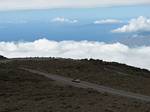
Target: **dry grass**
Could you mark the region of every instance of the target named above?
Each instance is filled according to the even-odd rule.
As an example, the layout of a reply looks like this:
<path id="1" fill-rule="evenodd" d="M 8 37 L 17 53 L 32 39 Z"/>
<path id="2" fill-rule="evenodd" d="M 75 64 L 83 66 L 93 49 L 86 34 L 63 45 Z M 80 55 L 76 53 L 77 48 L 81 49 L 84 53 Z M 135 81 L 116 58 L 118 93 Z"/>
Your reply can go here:
<path id="1" fill-rule="evenodd" d="M 45 77 L 34 74 L 33 74 L 17 69 L 18 64 L 15 62 L 16 63 L 4 64 L 0 64 L 0 112 L 150 112 L 150 103 L 143 102 L 117 96 L 115 96 L 105 93 L 99 93 L 95 91 L 88 89 L 84 89 L 76 88 L 69 86 L 61 86 L 53 81 L 46 78 Z"/>
<path id="2" fill-rule="evenodd" d="M 41 70 L 47 72 L 74 78 L 79 78 L 79 79 L 95 83 L 111 87 L 128 91 L 133 91 L 131 92 L 139 93 L 147 95 L 150 95 L 150 72 L 147 70 L 136 68 L 129 66 L 123 64 L 113 63 L 104 62 L 100 60 L 81 60 L 61 59 L 51 59 L 53 58 L 48 59 L 44 58 L 46 59 L 41 60 L 43 59 L 33 60 L 17 61 L 17 65 L 21 66 L 25 66 L 27 67 L 36 69 Z"/>

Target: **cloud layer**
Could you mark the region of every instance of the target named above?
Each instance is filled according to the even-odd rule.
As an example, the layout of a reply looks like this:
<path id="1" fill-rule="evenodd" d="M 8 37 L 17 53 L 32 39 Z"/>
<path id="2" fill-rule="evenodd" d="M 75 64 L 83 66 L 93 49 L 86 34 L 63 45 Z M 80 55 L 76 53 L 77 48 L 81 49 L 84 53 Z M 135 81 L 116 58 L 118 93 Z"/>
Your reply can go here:
<path id="1" fill-rule="evenodd" d="M 0 10 L 12 10 L 29 9 L 40 9 L 57 8 L 78 8 L 101 7 L 112 6 L 129 5 L 133 5 L 146 4 L 150 4 L 150 0 L 85 0 L 87 1 L 83 0 L 0 0 Z"/>
<path id="2" fill-rule="evenodd" d="M 60 41 L 60 42 L 48 40 L 46 39 L 40 39 L 33 42 L 17 42 L 19 43 L 13 42 L 0 42 L 0 54 L 9 57 L 24 57 L 37 56 L 58 57 L 69 58 L 80 59 L 87 58 L 102 59 L 108 61 L 114 61 L 122 63 L 125 63 L 133 66 L 150 69 L 150 45 L 149 47 L 145 47 L 129 48 L 128 46 L 118 43 L 111 44 L 107 44 L 102 42 L 90 41 Z"/>
<path id="3" fill-rule="evenodd" d="M 57 17 L 53 19 L 52 18 L 51 22 L 55 22 L 66 23 L 77 23 L 79 21 L 75 19 L 74 20 L 62 17 Z"/>
<path id="4" fill-rule="evenodd" d="M 118 28 L 116 29 L 111 32 L 118 33 L 128 33 L 137 32 L 150 31 L 150 19 L 149 19 L 145 17 L 141 16 L 136 19 L 134 19 L 130 20 L 128 24 L 123 26 L 124 27 Z"/>
<path id="5" fill-rule="evenodd" d="M 100 20 L 94 21 L 94 24 L 111 24 L 122 23 L 122 21 L 121 20 L 113 19 L 103 19 L 105 20 Z"/>

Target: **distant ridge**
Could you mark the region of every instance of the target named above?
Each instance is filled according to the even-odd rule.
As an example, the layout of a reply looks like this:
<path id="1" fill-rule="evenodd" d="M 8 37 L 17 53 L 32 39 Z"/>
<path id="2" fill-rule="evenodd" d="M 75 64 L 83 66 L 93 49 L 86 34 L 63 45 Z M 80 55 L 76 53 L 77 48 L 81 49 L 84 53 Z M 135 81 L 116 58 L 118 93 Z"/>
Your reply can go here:
<path id="1" fill-rule="evenodd" d="M 0 56 L 0 60 L 7 59 L 7 58 L 1 55 Z"/>

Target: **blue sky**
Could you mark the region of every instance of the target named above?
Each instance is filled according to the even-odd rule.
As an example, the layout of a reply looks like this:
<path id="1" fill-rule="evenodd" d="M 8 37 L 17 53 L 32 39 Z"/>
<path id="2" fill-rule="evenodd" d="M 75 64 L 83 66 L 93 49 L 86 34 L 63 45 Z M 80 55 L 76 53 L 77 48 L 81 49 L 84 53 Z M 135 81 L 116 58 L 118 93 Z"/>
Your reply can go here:
<path id="1" fill-rule="evenodd" d="M 150 10 L 150 6 L 148 5 L 136 5 L 132 6 L 113 6 L 109 7 L 87 8 L 63 8 L 51 9 L 38 9 L 30 10 L 32 9 L 24 10 L 12 10 L 0 11 L 0 40 L 7 41 L 15 41 L 22 40 L 29 41 L 34 40 L 40 38 L 47 38 L 51 40 L 94 40 L 103 41 L 105 42 L 114 40 L 120 37 L 120 34 L 114 34 L 110 32 L 111 30 L 121 26 L 127 23 L 130 19 L 140 17 L 138 16 L 150 17 L 149 10 Z M 124 22 L 123 23 L 111 24 L 104 25 L 106 24 L 96 25 L 92 23 L 97 20 L 101 20 L 102 19 L 117 19 Z M 72 20 L 77 20 L 79 21 L 75 24 L 71 24 L 67 23 L 51 22 L 52 19 L 59 17 Z M 124 37 L 130 35 L 128 34 L 123 34 Z"/>
<path id="2" fill-rule="evenodd" d="M 47 9 L 39 10 L 41 9 L 35 10 L 20 10 L 14 11 L 16 10 L 8 11 L 0 11 L 0 20 L 2 21 L 6 19 L 7 20 L 21 19 L 30 20 L 39 20 L 43 21 L 52 18 L 50 17 L 55 17 L 60 16 L 70 18 L 88 19 L 98 19 L 102 18 L 104 19 L 111 18 L 128 19 L 135 17 L 141 16 L 145 16 L 150 17 L 150 12 L 149 14 L 150 6 L 150 5 L 140 5 L 136 6 L 124 6 L 108 7 L 90 8 L 76 8 L 52 9 Z"/>

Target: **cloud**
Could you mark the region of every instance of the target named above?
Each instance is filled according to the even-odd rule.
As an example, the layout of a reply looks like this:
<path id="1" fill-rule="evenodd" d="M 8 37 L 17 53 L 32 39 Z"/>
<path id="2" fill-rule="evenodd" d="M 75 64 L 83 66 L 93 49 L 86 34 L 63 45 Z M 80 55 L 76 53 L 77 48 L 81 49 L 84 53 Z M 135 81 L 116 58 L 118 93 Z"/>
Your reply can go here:
<path id="1" fill-rule="evenodd" d="M 85 0 L 87 1 L 83 0 L 0 0 L 0 10 L 17 10 L 34 9 L 40 9 L 57 8 L 84 8 L 101 7 L 114 6 L 131 5 L 150 4 L 150 0 Z"/>
<path id="2" fill-rule="evenodd" d="M 76 19 L 72 20 L 67 18 L 61 17 L 57 17 L 53 19 L 52 18 L 52 22 L 56 22 L 65 23 L 77 23 L 78 21 L 79 20 L 74 20 Z"/>
<path id="3" fill-rule="evenodd" d="M 113 19 L 103 19 L 105 20 L 100 20 L 94 21 L 94 24 L 111 24 L 122 23 L 122 21 L 121 20 Z"/>
<path id="4" fill-rule="evenodd" d="M 130 20 L 128 24 L 123 26 L 120 28 L 118 28 L 112 31 L 112 32 L 117 33 L 128 33 L 137 32 L 150 31 L 150 19 L 149 19 L 145 17 L 141 16 L 136 19 L 134 19 Z"/>
<path id="5" fill-rule="evenodd" d="M 131 48 L 125 45 L 118 43 L 111 44 L 107 44 L 102 42 L 92 41 L 60 41 L 60 42 L 48 40 L 46 39 L 41 39 L 31 42 L 17 42 L 19 43 L 13 42 L 0 42 L 0 54 L 9 57 L 28 57 L 33 56 L 31 57 L 37 56 L 41 56 L 48 57 L 52 56 L 53 57 L 60 57 L 67 58 L 80 59 L 87 58 L 102 59 L 108 61 L 112 61 L 129 64 L 130 65 L 143 68 L 146 68 L 150 70 L 150 46 L 145 47 L 141 47 Z"/>

